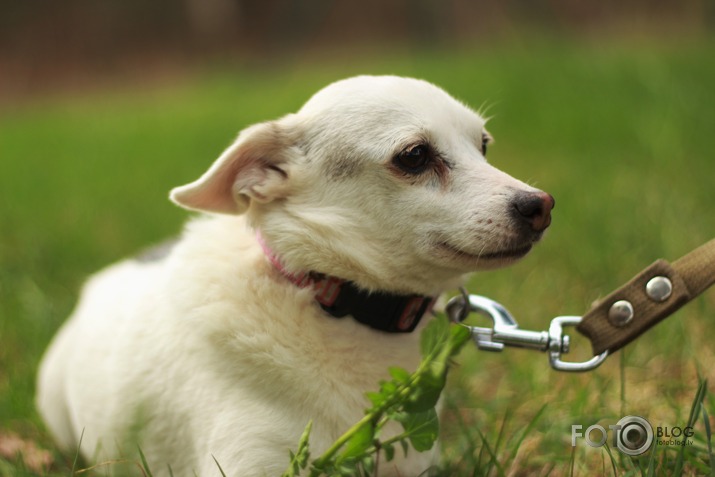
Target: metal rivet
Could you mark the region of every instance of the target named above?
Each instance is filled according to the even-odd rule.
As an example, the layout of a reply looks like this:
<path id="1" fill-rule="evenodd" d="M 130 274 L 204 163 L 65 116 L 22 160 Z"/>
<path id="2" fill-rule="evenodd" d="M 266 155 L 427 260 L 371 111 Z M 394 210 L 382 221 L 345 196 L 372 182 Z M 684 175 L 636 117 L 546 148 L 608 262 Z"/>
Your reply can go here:
<path id="1" fill-rule="evenodd" d="M 662 276 L 658 276 L 651 279 L 646 285 L 646 293 L 649 298 L 657 302 L 662 302 L 666 300 L 671 296 L 673 289 L 672 282 L 666 277 Z"/>
<path id="2" fill-rule="evenodd" d="M 634 310 L 632 304 L 626 300 L 619 300 L 613 304 L 609 310 L 608 315 L 609 321 L 615 326 L 621 327 L 626 325 L 634 318 Z"/>

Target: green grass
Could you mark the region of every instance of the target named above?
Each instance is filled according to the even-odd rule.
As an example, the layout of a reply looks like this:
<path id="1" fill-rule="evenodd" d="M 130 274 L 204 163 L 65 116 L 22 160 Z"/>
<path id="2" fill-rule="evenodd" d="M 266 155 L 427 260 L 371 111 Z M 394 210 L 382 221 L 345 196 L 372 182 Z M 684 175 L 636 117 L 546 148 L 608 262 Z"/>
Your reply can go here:
<path id="1" fill-rule="evenodd" d="M 523 262 L 509 269 L 476 275 L 469 290 L 503 302 L 526 329 L 545 329 L 554 315 L 583 313 L 592 301 L 614 289 L 658 257 L 674 259 L 715 235 L 715 93 L 714 40 L 622 43 L 535 41 L 490 47 L 477 45 L 457 51 L 385 53 L 378 57 L 349 57 L 264 69 L 214 68 L 163 88 L 91 93 L 34 102 L 0 112 L 0 434 L 11 432 L 54 449 L 33 407 L 34 375 L 43 349 L 72 308 L 81 280 L 100 267 L 178 231 L 187 214 L 168 204 L 167 190 L 196 178 L 244 126 L 297 109 L 312 93 L 332 80 L 359 73 L 392 73 L 427 78 L 493 118 L 488 125 L 496 140 L 488 155 L 493 164 L 552 193 L 557 200 L 553 225 L 543 243 Z M 714 383 L 715 292 L 708 293 L 628 347 L 622 360 L 613 356 L 599 370 L 579 376 L 551 372 L 545 356 L 519 349 L 497 354 L 464 350 L 451 382 L 443 428 L 444 467 L 459 475 L 536 475 L 612 475 L 614 465 L 619 475 L 667 475 L 682 467 L 685 475 L 713 475 L 708 427 L 702 416 L 715 416 L 715 401 L 707 393 L 702 410 L 692 405 L 700 377 Z M 684 426 L 695 409 L 696 446 L 680 449 L 658 448 L 654 458 L 627 459 L 615 451 L 570 446 L 571 424 L 615 423 L 624 413 L 645 416 L 653 425 Z M 18 459 L 0 459 L 0 475 L 36 475 Z M 73 456 L 58 456 L 48 475 L 71 475 Z M 588 345 L 575 337 L 575 349 Z"/>

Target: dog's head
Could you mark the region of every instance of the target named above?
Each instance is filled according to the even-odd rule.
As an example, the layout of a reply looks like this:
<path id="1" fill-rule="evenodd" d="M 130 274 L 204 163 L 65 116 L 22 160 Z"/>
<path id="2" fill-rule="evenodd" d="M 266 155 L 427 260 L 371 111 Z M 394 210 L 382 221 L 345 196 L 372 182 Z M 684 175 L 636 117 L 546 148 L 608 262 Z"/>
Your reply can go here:
<path id="1" fill-rule="evenodd" d="M 432 294 L 456 285 L 467 272 L 506 265 L 524 256 L 547 228 L 554 203 L 552 197 L 517 180 L 488 164 L 485 159 L 490 138 L 483 118 L 436 86 L 420 80 L 387 76 L 379 77 L 361 76 L 333 83 L 313 96 L 297 113 L 246 128 L 200 179 L 171 191 L 171 200 L 188 209 L 229 214 L 246 213 L 290 271 L 316 271 L 348 279 L 367 289 Z"/>

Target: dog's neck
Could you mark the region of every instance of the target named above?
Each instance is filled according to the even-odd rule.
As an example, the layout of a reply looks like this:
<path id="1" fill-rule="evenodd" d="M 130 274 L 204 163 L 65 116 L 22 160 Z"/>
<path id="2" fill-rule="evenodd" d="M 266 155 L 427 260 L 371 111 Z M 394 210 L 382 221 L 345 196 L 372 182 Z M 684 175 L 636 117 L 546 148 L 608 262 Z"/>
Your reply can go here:
<path id="1" fill-rule="evenodd" d="M 296 273 L 292 273 L 286 270 L 281 260 L 266 243 L 259 230 L 255 234 L 266 256 L 275 268 L 287 279 L 300 288 L 312 288 L 315 293 L 315 299 L 328 314 L 336 318 L 342 318 L 349 315 L 362 324 L 381 331 L 395 333 L 405 333 L 413 331 L 425 314 L 431 311 L 437 298 L 420 295 L 404 295 L 378 291 L 372 292 L 359 288 L 350 281 L 312 271 Z"/>

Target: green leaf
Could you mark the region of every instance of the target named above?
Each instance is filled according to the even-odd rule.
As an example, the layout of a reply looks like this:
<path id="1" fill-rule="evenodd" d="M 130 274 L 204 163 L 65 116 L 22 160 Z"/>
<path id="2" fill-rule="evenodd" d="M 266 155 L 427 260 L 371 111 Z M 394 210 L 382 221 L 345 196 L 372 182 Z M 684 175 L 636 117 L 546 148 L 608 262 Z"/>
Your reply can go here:
<path id="1" fill-rule="evenodd" d="M 342 462 L 345 460 L 360 457 L 372 446 L 375 436 L 375 430 L 374 423 L 370 421 L 361 426 L 350 438 L 346 443 L 345 447 L 340 456 L 339 461 Z"/>
<path id="2" fill-rule="evenodd" d="M 289 449 L 289 466 L 294 475 L 298 475 L 300 471 L 299 463 L 297 462 L 295 454 L 291 451 Z"/>
<path id="3" fill-rule="evenodd" d="M 370 476 L 374 474 L 375 466 L 375 461 L 373 457 L 372 456 L 368 456 L 363 459 L 361 463 L 362 465 L 362 473 L 363 475 Z"/>
<path id="4" fill-rule="evenodd" d="M 445 316 L 439 316 L 429 322 L 429 323 L 421 333 L 421 352 L 424 358 L 433 353 L 448 339 L 450 332 L 449 330 L 450 326 L 449 322 Z"/>
<path id="5" fill-rule="evenodd" d="M 358 475 L 358 471 L 357 462 L 353 461 L 347 461 L 347 462 L 340 464 L 337 470 L 338 475 L 342 477 L 354 477 Z"/>
<path id="6" fill-rule="evenodd" d="M 294 477 L 300 475 L 300 470 L 306 468 L 307 466 L 310 455 L 309 448 L 309 439 L 312 426 L 312 421 L 309 421 L 300 438 L 298 444 L 296 454 L 289 450 L 290 461 L 287 470 L 282 475 L 282 477 Z"/>
<path id="7" fill-rule="evenodd" d="M 370 400 L 373 405 L 373 408 L 377 408 L 381 406 L 385 401 L 385 397 L 381 393 L 377 392 L 367 392 L 366 397 Z"/>
<path id="8" fill-rule="evenodd" d="M 427 373 L 421 376 L 409 397 L 403 404 L 403 410 L 410 412 L 425 412 L 435 407 L 446 382 L 446 370 L 440 376 L 433 373 Z"/>
<path id="9" fill-rule="evenodd" d="M 310 434 L 312 427 L 312 419 L 307 425 L 302 434 L 299 440 L 298 446 L 297 453 L 295 457 L 297 461 L 301 468 L 305 468 L 308 462 L 310 454 L 309 449 L 309 440 Z"/>
<path id="10" fill-rule="evenodd" d="M 389 367 L 388 370 L 390 374 L 398 384 L 403 384 L 407 383 L 410 379 L 410 375 L 407 371 L 402 368 L 398 367 Z"/>
<path id="11" fill-rule="evenodd" d="M 445 317 L 439 317 L 428 324 L 421 337 L 421 346 L 424 357 L 417 370 L 411 375 L 401 367 L 388 368 L 393 380 L 379 382 L 379 391 L 365 394 L 373 406 L 366 410 L 366 415 L 335 441 L 320 457 L 313 461 L 310 467 L 310 477 L 343 474 L 349 469 L 360 470 L 365 459 L 379 451 L 381 445 L 376 439 L 378 432 L 389 419 L 398 416 L 406 429 L 404 433 L 391 439 L 388 445 L 382 444 L 389 459 L 394 459 L 394 443 L 399 442 L 407 456 L 409 448 L 408 440 L 417 451 L 424 451 L 432 448 L 437 438 L 439 427 L 435 408 L 445 384 L 450 360 L 471 337 L 469 330 L 460 326 L 451 326 Z"/>
<path id="12" fill-rule="evenodd" d="M 393 445 L 391 444 L 383 444 L 382 449 L 384 450 L 385 454 L 386 461 L 389 462 L 394 458 L 395 450 Z"/>
<path id="13" fill-rule="evenodd" d="M 437 414 L 433 408 L 428 411 L 416 413 L 400 413 L 395 416 L 398 421 L 402 424 L 403 428 L 409 439 L 412 446 L 416 451 L 421 452 L 431 449 L 437 439 L 439 431 L 439 424 Z"/>
<path id="14" fill-rule="evenodd" d="M 424 412 L 434 407 L 439 399 L 446 382 L 446 377 L 449 366 L 449 359 L 458 352 L 471 336 L 470 331 L 465 327 L 456 325 L 450 326 L 445 320 L 441 320 L 444 324 L 436 326 L 432 329 L 428 326 L 423 333 L 423 337 L 429 336 L 423 339 L 423 352 L 428 352 L 433 357 L 426 371 L 421 375 L 408 399 L 404 404 L 404 409 L 411 412 Z"/>
<path id="15" fill-rule="evenodd" d="M 380 393 L 384 396 L 382 397 L 387 397 L 389 396 L 397 391 L 398 386 L 395 382 L 391 381 L 381 381 L 380 384 Z"/>
<path id="16" fill-rule="evenodd" d="M 403 450 L 404 457 L 407 457 L 409 448 L 409 446 L 405 440 L 400 440 L 402 441 L 399 441 Z"/>
<path id="17" fill-rule="evenodd" d="M 451 346 L 451 352 L 449 357 L 452 357 L 459 353 L 459 352 L 466 342 L 470 340 L 472 335 L 470 329 L 464 326 L 459 325 L 455 325 L 450 327 L 450 335 L 449 339 Z"/>

